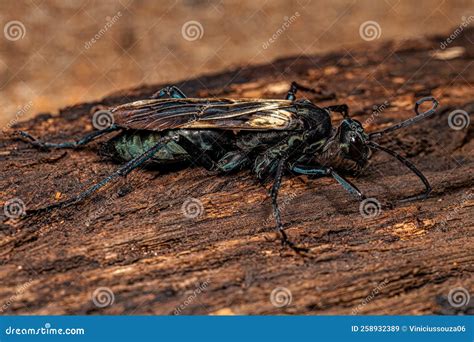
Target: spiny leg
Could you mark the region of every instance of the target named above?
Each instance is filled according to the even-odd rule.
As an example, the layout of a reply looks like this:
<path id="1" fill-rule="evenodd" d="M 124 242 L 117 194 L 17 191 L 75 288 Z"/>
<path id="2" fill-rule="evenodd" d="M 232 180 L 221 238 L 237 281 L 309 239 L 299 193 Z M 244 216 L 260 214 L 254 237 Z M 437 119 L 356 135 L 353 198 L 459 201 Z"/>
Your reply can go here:
<path id="1" fill-rule="evenodd" d="M 27 216 L 36 214 L 56 208 L 64 208 L 82 201 L 83 200 L 104 186 L 112 180 L 121 176 L 125 176 L 132 171 L 154 156 L 155 153 L 171 140 L 176 140 L 176 137 L 165 137 L 145 152 L 131 160 L 104 179 L 78 195 L 68 200 L 53 204 L 43 208 L 29 210 L 26 212 Z"/>
<path id="2" fill-rule="evenodd" d="M 425 192 L 422 194 L 409 197 L 400 201 L 405 202 L 412 201 L 422 199 L 426 199 L 430 193 L 432 189 L 428 181 L 421 171 L 418 170 L 415 165 L 395 152 L 380 145 L 371 141 L 367 143 L 371 147 L 375 149 L 380 150 L 394 157 L 400 161 L 404 165 L 411 170 L 414 174 L 418 176 L 423 183 L 425 187 Z"/>
<path id="3" fill-rule="evenodd" d="M 178 87 L 174 86 L 167 86 L 153 94 L 150 98 L 154 99 L 166 97 L 175 98 L 186 98 L 186 96 Z"/>
<path id="4" fill-rule="evenodd" d="M 281 219 L 281 213 L 279 208 L 277 199 L 279 190 L 281 186 L 282 179 L 284 168 L 286 161 L 285 159 L 280 160 L 276 171 L 275 178 L 274 182 L 271 189 L 270 194 L 272 201 L 273 212 L 276 222 L 277 227 L 277 231 L 281 234 L 282 240 L 282 244 L 285 244 L 298 253 L 309 251 L 304 248 L 298 247 L 292 242 L 288 238 L 287 234 L 284 230 L 283 225 Z"/>
<path id="5" fill-rule="evenodd" d="M 343 188 L 351 194 L 355 196 L 360 200 L 362 200 L 366 198 L 364 194 L 351 182 L 343 176 L 339 174 L 331 168 L 313 168 L 304 166 L 294 165 L 289 169 L 296 173 L 307 175 L 328 176 L 332 176 L 339 184 L 343 186 Z"/>
<path id="6" fill-rule="evenodd" d="M 38 148 L 46 149 L 50 148 L 61 149 L 63 148 L 70 149 L 85 145 L 94 139 L 105 134 L 115 131 L 119 129 L 117 126 L 113 125 L 112 126 L 102 130 L 92 132 L 87 134 L 82 138 L 76 141 L 65 142 L 61 143 L 55 143 L 43 142 L 35 138 L 28 133 L 23 131 L 19 131 L 19 134 L 23 137 L 27 139 L 30 144 Z"/>
<path id="7" fill-rule="evenodd" d="M 349 107 L 345 104 L 341 104 L 339 105 L 335 105 L 324 107 L 323 109 L 336 112 L 342 114 L 343 118 L 349 118 Z"/>

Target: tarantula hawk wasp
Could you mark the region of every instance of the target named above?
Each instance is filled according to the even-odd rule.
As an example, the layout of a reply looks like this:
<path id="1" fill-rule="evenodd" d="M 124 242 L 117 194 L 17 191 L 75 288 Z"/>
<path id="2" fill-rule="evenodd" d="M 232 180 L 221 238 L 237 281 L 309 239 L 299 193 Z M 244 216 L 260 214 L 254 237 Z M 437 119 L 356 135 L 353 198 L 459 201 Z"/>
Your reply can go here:
<path id="1" fill-rule="evenodd" d="M 251 169 L 261 181 L 270 177 L 274 180 L 270 192 L 277 231 L 281 234 L 282 242 L 297 250 L 296 246 L 289 241 L 283 227 L 277 199 L 284 172 L 290 171 L 297 174 L 333 177 L 345 190 L 361 201 L 365 198 L 362 192 L 342 174 L 362 169 L 368 162 L 372 150 L 380 150 L 395 158 L 418 176 L 425 186 L 425 192 L 405 200 L 423 199 L 432 191 L 428 180 L 412 163 L 395 152 L 378 144 L 374 141 L 383 135 L 411 125 L 435 113 L 438 101 L 432 97 L 426 97 L 417 101 L 414 109 L 416 116 L 376 132 L 366 133 L 360 122 L 350 118 L 348 106 L 344 104 L 325 107 L 319 107 L 305 99 L 296 99 L 296 91 L 313 91 L 293 81 L 285 99 L 187 98 L 181 90 L 173 86 L 165 87 L 148 99 L 119 105 L 111 110 L 114 122 L 109 128 L 89 133 L 77 141 L 58 143 L 41 142 L 24 131 L 19 133 L 36 147 L 50 149 L 75 148 L 85 145 L 97 137 L 117 131 L 121 132 L 106 143 L 116 157 L 127 162 L 106 178 L 74 197 L 30 212 L 35 212 L 66 207 L 81 201 L 101 188 L 112 180 L 126 175 L 148 160 L 164 165 L 190 160 L 207 169 L 226 173 L 247 168 Z M 331 111 L 342 114 L 342 121 L 338 127 L 333 127 L 331 120 Z M 432 108 L 420 114 L 418 106 L 427 101 L 432 101 Z"/>

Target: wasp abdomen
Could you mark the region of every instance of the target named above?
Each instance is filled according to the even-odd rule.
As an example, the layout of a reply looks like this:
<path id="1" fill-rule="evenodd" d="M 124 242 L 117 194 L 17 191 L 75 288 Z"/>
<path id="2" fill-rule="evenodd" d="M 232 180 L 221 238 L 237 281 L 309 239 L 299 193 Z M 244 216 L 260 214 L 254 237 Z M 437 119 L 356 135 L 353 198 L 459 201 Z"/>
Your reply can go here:
<path id="1" fill-rule="evenodd" d="M 129 131 L 131 132 L 126 131 L 114 139 L 113 144 L 114 154 L 119 158 L 123 160 L 128 161 L 142 154 L 148 150 L 158 142 L 162 138 L 170 135 L 172 131 L 164 132 L 157 132 L 141 131 L 137 132 Z M 157 162 L 169 163 L 170 162 L 179 162 L 185 160 L 188 156 L 187 152 L 175 141 L 167 142 L 164 147 L 158 151 L 156 153 L 152 159 L 152 161 Z"/>
<path id="2" fill-rule="evenodd" d="M 105 153 L 122 160 L 128 161 L 144 153 L 160 141 L 163 137 L 174 137 L 175 139 L 166 143 L 163 148 L 159 149 L 150 161 L 163 164 L 178 163 L 191 159 L 195 159 L 203 153 L 207 153 L 213 160 L 217 160 L 228 152 L 226 138 L 223 136 L 229 133 L 212 130 L 195 130 L 179 129 L 159 132 L 142 130 L 144 131 L 127 130 L 123 133 L 112 140 L 107 148 L 110 153 Z"/>

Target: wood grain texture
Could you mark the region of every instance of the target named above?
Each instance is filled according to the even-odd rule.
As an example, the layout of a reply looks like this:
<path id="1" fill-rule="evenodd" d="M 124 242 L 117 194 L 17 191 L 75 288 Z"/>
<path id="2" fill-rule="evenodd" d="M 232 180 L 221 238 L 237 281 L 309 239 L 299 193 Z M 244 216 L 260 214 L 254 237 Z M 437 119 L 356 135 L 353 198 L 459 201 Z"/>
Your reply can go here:
<path id="1" fill-rule="evenodd" d="M 457 108 L 472 113 L 474 109 L 473 90 L 474 74 L 472 46 L 465 45 L 467 51 L 462 58 L 439 60 L 431 53 L 440 44 L 434 38 L 398 43 L 375 43 L 370 47 L 318 56 L 306 56 L 281 59 L 270 64 L 229 71 L 177 83 L 189 96 L 282 98 L 291 80 L 334 94 L 336 99 L 319 101 L 316 94 L 299 94 L 323 105 L 347 102 L 351 115 L 363 123 L 367 131 L 374 131 L 411 116 L 414 100 L 427 95 L 434 95 L 441 103 L 438 113 L 425 121 L 383 139 L 382 143 L 406 156 L 424 172 L 434 189 L 430 199 L 403 204 L 396 201 L 423 189 L 421 183 L 395 160 L 376 153 L 365 173 L 353 180 L 367 195 L 380 201 L 383 210 L 376 217 L 367 219 L 360 214 L 359 203 L 351 198 L 331 179 L 311 179 L 302 176 L 284 179 L 280 198 L 285 226 L 292 240 L 310 249 L 310 256 L 303 258 L 282 247 L 276 237 L 267 190 L 259 184 L 249 172 L 227 175 L 210 174 L 199 167 L 164 173 L 148 168 L 138 170 L 103 190 L 91 199 L 74 207 L 19 221 L 2 216 L 0 228 L 0 308 L 3 314 L 411 314 L 474 313 L 473 300 L 461 308 L 453 308 L 446 299 L 451 288 L 464 287 L 474 298 L 473 169 L 473 125 L 455 131 L 448 126 L 448 114 Z M 20 140 L 9 130 L 0 138 L 0 197 L 2 206 L 10 198 L 20 198 L 28 208 L 38 208 L 54 201 L 60 195 L 64 200 L 117 169 L 117 163 L 97 155 L 99 142 L 75 151 L 37 151 Z M 110 106 L 147 98 L 163 85 L 153 85 L 116 93 L 96 103 L 85 103 L 62 109 L 58 115 L 42 114 L 15 127 L 57 142 L 92 131 L 90 109 L 97 105 Z M 92 293 L 103 286 L 113 292 L 114 303 L 102 308 L 93 303 Z M 283 287 L 291 291 L 292 303 L 282 307 L 275 306 L 270 299 L 273 289 Z M 192 198 L 202 202 L 202 214 L 194 219 L 183 215 L 183 203 Z M 470 44 L 468 39 L 457 39 L 456 44 Z M 373 105 L 383 105 L 379 112 L 373 112 Z"/>

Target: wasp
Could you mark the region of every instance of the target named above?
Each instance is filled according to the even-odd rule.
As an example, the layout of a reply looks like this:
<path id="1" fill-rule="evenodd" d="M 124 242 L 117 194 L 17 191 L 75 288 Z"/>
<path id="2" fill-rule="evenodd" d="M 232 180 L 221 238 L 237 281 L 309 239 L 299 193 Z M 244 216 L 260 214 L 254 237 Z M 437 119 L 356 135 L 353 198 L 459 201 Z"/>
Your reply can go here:
<path id="1" fill-rule="evenodd" d="M 165 87 L 148 99 L 128 103 L 111 108 L 113 123 L 110 127 L 87 134 L 81 140 L 59 143 L 42 142 L 24 131 L 19 134 L 37 148 L 49 149 L 78 148 L 103 135 L 117 131 L 121 132 L 106 142 L 107 150 L 125 163 L 104 179 L 76 196 L 41 209 L 63 208 L 82 201 L 114 179 L 125 176 L 146 162 L 152 161 L 164 166 L 178 163 L 191 162 L 209 170 L 227 173 L 249 168 L 260 181 L 271 179 L 273 183 L 269 192 L 271 198 L 276 227 L 284 243 L 296 249 L 285 233 L 277 200 L 284 173 L 331 177 L 349 193 L 361 201 L 367 197 L 345 176 L 361 170 L 367 165 L 373 150 L 382 151 L 395 158 L 419 177 L 425 188 L 423 193 L 406 199 L 410 200 L 425 199 L 432 189 L 425 176 L 409 161 L 395 152 L 376 143 L 376 139 L 386 134 L 411 125 L 435 113 L 438 102 L 434 97 L 424 97 L 416 102 L 414 110 L 416 115 L 406 120 L 376 132 L 366 133 L 361 123 L 349 117 L 349 107 L 345 104 L 319 107 L 307 99 L 296 99 L 296 92 L 312 90 L 292 81 L 285 99 L 187 98 L 181 90 L 174 86 Z M 332 125 L 331 116 L 333 112 L 342 115 L 342 120 L 336 128 Z M 419 105 L 430 100 L 432 107 L 424 112 L 419 112 Z"/>

